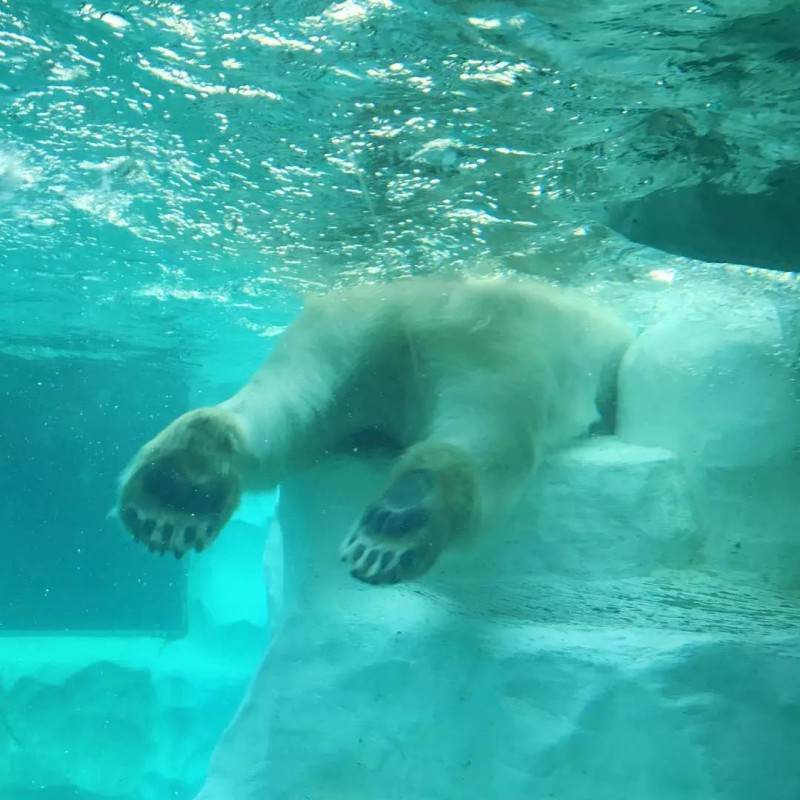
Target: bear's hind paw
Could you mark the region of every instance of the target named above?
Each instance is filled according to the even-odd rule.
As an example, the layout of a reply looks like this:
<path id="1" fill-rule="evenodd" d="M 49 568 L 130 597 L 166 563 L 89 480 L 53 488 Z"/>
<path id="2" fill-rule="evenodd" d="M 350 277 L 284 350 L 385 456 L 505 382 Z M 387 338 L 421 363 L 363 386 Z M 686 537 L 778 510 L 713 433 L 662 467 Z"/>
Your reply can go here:
<path id="1" fill-rule="evenodd" d="M 445 545 L 447 537 L 436 522 L 435 505 L 435 478 L 428 470 L 415 470 L 402 475 L 379 500 L 368 507 L 341 548 L 341 559 L 349 566 L 352 577 L 371 584 L 392 584 L 417 578 L 430 568 Z"/>

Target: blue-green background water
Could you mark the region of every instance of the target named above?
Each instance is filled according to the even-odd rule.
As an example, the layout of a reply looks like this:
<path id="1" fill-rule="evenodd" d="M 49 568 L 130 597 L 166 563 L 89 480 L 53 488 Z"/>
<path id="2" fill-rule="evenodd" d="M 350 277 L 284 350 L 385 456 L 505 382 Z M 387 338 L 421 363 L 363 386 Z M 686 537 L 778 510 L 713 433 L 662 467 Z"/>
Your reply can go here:
<path id="1" fill-rule="evenodd" d="M 190 614 L 185 565 L 156 560 L 129 542 L 105 516 L 113 501 L 116 476 L 137 446 L 191 404 L 216 401 L 248 376 L 298 309 L 302 292 L 362 281 L 450 270 L 513 269 L 573 283 L 612 281 L 632 286 L 665 264 L 680 280 L 721 270 L 688 261 L 696 258 L 793 272 L 799 256 L 795 228 L 800 180 L 799 6 L 789 1 L 662 2 L 575 0 L 569 3 L 376 0 L 176 3 L 148 0 L 110 5 L 54 0 L 0 0 L 0 543 L 0 634 L 88 632 L 94 637 L 184 636 Z M 0 703 L 0 746 L 11 752 L 22 783 L 0 771 L 0 798 L 174 797 L 195 789 L 216 734 L 232 713 L 252 662 L 261 621 L 242 627 L 242 660 L 219 671 L 230 679 L 198 748 L 184 761 L 183 774 L 163 784 L 132 771 L 119 791 L 104 786 L 121 759 L 109 758 L 80 789 L 61 784 L 54 765 L 45 768 Z M 179 748 L 178 730 L 196 730 L 203 720 L 160 722 L 155 711 L 130 736 L 151 737 L 156 726 Z M 31 654 L 7 650 L 2 686 L 19 693 Z M 72 641 L 66 661 L 93 661 L 93 645 Z M 27 708 L 41 730 L 53 722 L 17 696 L 11 708 Z M 72 716 L 91 706 L 91 692 L 75 691 Z M 52 750 L 70 736 L 68 728 L 52 733 Z M 184 707 L 199 703 L 196 682 Z M 180 677 L 178 657 L 164 669 Z"/>
<path id="2" fill-rule="evenodd" d="M 167 418 L 181 413 L 188 403 L 188 389 L 180 362 L 153 365 L 141 357 L 125 362 L 76 357 L 51 359 L 4 356 L 0 361 L 0 376 L 6 389 L 0 407 L 0 438 L 2 442 L 3 541 L 6 548 L 0 606 L 3 631 L 114 630 L 179 630 L 182 626 L 183 571 L 171 564 L 153 563 L 103 521 L 114 501 L 115 480 L 130 452 Z"/>

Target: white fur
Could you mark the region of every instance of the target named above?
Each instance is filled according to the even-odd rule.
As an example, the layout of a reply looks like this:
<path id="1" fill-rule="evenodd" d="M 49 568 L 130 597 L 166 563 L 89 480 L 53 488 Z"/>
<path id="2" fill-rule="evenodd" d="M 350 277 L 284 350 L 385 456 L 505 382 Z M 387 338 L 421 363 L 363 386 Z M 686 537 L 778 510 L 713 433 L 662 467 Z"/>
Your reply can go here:
<path id="1" fill-rule="evenodd" d="M 320 461 L 341 439 L 366 427 L 378 427 L 406 447 L 427 440 L 459 446 L 475 462 L 484 516 L 492 516 L 544 453 L 585 432 L 598 417 L 596 399 L 614 379 L 616 366 L 632 337 L 626 326 L 582 296 L 528 281 L 505 279 L 448 280 L 425 278 L 351 288 L 311 299 L 302 315 L 291 325 L 268 361 L 241 391 L 221 406 L 238 418 L 259 468 L 247 477 L 252 485 L 275 485 L 289 472 Z"/>

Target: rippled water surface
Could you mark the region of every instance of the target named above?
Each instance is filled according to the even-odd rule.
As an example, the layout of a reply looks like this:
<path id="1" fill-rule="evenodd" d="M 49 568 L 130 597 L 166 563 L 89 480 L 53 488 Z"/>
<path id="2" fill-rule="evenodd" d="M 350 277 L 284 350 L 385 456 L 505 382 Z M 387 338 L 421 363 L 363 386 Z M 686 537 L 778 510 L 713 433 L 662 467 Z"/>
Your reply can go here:
<path id="1" fill-rule="evenodd" d="M 651 257 L 601 224 L 609 204 L 707 180 L 730 192 L 758 192 L 770 170 L 795 159 L 799 114 L 800 6 L 786 1 L 664 2 L 573 0 L 567 3 L 382 0 L 239 2 L 120 2 L 114 5 L 54 0 L 1 0 L 0 9 L 0 223 L 4 346 L 11 349 L 36 342 L 43 352 L 150 350 L 175 340 L 237 327 L 269 334 L 273 319 L 259 309 L 290 308 L 295 291 L 389 274 L 468 266 L 488 257 L 532 272 L 607 271 L 634 273 Z"/>

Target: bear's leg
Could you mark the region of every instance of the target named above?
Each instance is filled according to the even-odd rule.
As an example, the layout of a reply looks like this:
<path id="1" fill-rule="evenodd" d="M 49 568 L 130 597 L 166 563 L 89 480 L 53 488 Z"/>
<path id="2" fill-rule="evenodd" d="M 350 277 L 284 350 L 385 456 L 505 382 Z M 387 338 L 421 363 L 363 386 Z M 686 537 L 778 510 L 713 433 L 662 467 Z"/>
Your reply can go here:
<path id="1" fill-rule="evenodd" d="M 542 386 L 504 379 L 494 367 L 481 372 L 469 363 L 444 375 L 431 389 L 432 417 L 427 427 L 426 438 L 409 448 L 400 458 L 382 495 L 366 509 L 341 546 L 341 557 L 355 578 L 375 585 L 411 580 L 427 572 L 445 548 L 464 540 L 500 520 L 535 465 L 541 429 L 546 418 L 538 399 Z"/>
<path id="2" fill-rule="evenodd" d="M 239 503 L 243 488 L 265 490 L 274 488 L 288 472 L 313 462 L 324 450 L 327 434 L 329 409 L 341 383 L 356 369 L 363 357 L 363 344 L 373 341 L 372 328 L 378 315 L 351 315 L 334 300 L 311 302 L 309 308 L 290 326 L 267 361 L 237 394 L 218 406 L 193 411 L 181 416 L 138 452 L 121 478 L 117 514 L 128 532 L 157 552 L 171 552 L 178 558 L 191 549 L 202 550 L 220 533 Z"/>
<path id="3" fill-rule="evenodd" d="M 371 584 L 389 584 L 416 579 L 430 569 L 444 549 L 472 537 L 482 528 L 502 520 L 534 466 L 535 451 L 531 429 L 524 425 L 509 428 L 488 417 L 471 421 L 471 432 L 437 436 L 414 445 L 400 459 L 383 494 L 366 509 L 341 546 L 341 557 L 355 578 Z"/>

